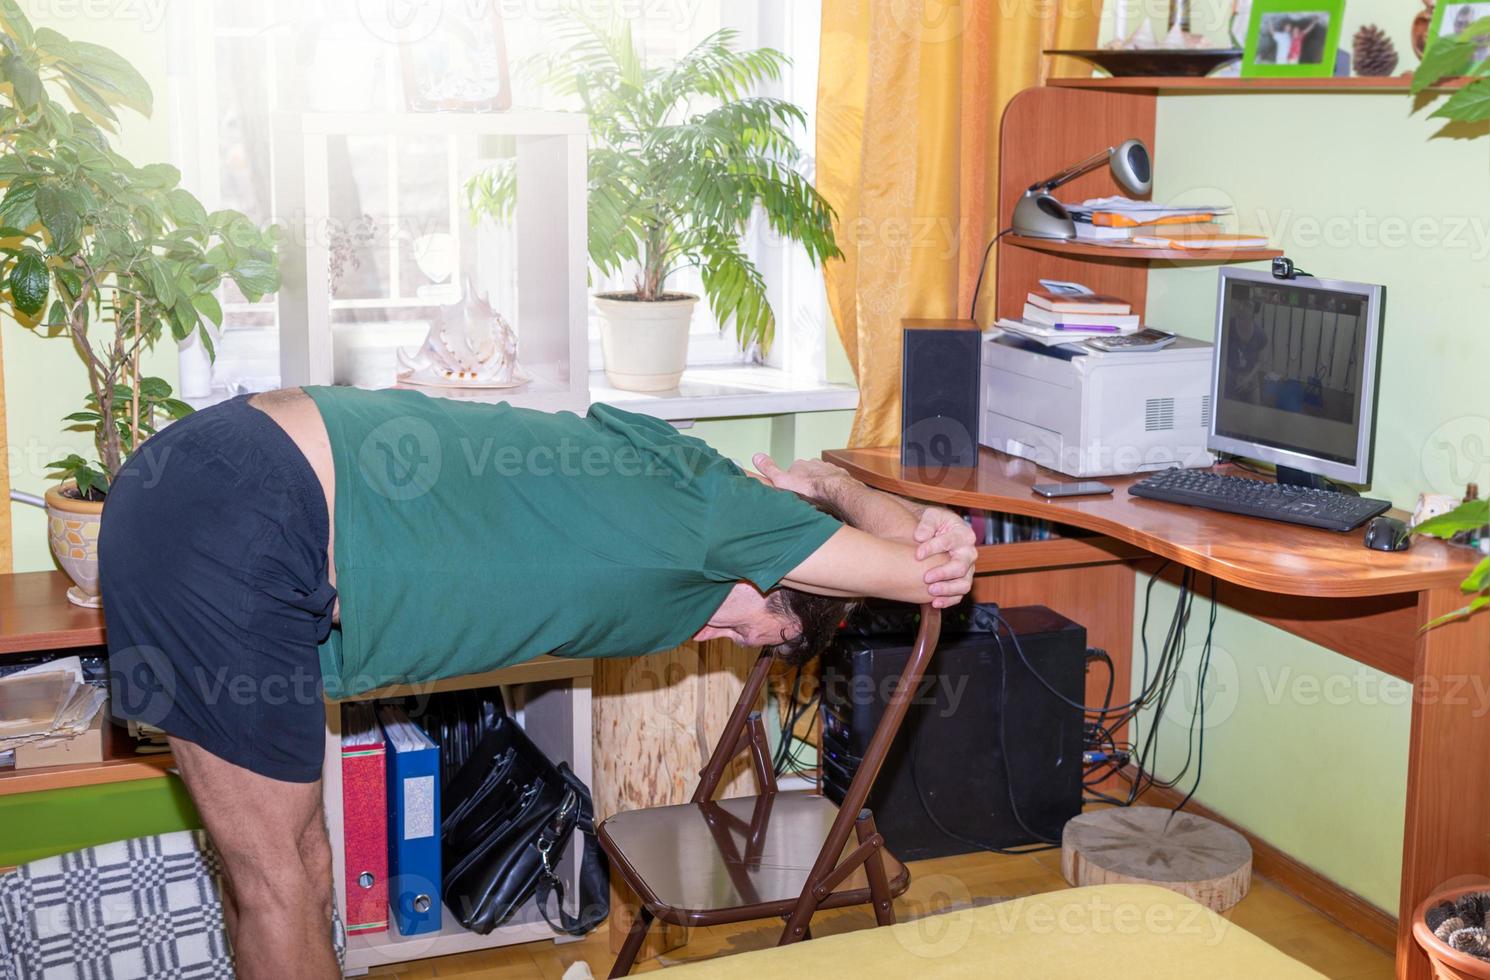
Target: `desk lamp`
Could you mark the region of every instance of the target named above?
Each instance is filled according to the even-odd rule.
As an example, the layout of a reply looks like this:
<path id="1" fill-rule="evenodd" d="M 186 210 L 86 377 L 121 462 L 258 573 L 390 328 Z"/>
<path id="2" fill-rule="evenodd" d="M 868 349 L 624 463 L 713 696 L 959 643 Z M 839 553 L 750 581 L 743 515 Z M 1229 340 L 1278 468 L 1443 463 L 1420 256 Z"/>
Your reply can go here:
<path id="1" fill-rule="evenodd" d="M 1018 201 L 1012 220 L 1012 233 L 1033 238 L 1068 240 L 1076 237 L 1073 221 L 1065 207 L 1052 196 L 1050 191 L 1098 167 L 1104 162 L 1108 163 L 1118 184 L 1131 195 L 1140 196 L 1149 193 L 1152 185 L 1152 170 L 1149 152 L 1141 140 L 1133 138 L 1101 151 L 1046 180 L 1033 184 Z"/>

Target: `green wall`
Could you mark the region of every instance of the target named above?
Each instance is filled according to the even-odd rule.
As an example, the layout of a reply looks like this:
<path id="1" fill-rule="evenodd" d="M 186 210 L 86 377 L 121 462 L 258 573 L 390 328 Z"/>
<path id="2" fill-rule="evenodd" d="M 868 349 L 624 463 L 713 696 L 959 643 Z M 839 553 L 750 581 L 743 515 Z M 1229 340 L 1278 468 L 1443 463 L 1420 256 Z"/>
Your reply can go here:
<path id="1" fill-rule="evenodd" d="M 1161 97 L 1154 151 L 1156 200 L 1230 200 L 1244 229 L 1263 231 L 1302 267 L 1319 276 L 1386 284 L 1387 300 L 1372 491 L 1410 510 L 1421 490 L 1461 493 L 1470 479 L 1490 487 L 1490 138 L 1444 138 L 1405 95 L 1235 95 Z M 1385 909 L 1395 910 L 1398 896 L 1411 687 L 1254 620 L 1223 609 L 1216 628 L 1217 653 L 1208 687 L 1205 768 L 1198 799 Z M 1149 277 L 1148 321 L 1159 327 L 1207 339 L 1213 334 L 1216 269 L 1155 267 Z M 1404 55 L 1399 71 L 1416 66 L 1406 39 L 1415 6 L 1376 0 L 1350 0 L 1341 44 L 1364 22 L 1383 25 Z M 1160 774 L 1175 773 L 1184 757 L 1184 730 L 1170 721 L 1162 727 Z M 1204 628 L 1203 602 L 1196 602 L 1191 651 L 1198 651 Z M 1156 592 L 1155 614 L 1172 609 L 1174 591 L 1162 586 Z M 1184 704 L 1171 711 L 1189 724 L 1193 671 Z M 1156 649 L 1166 620 L 1156 614 L 1149 636 Z M 1197 24 L 1220 23 L 1211 10 L 1196 10 Z"/>

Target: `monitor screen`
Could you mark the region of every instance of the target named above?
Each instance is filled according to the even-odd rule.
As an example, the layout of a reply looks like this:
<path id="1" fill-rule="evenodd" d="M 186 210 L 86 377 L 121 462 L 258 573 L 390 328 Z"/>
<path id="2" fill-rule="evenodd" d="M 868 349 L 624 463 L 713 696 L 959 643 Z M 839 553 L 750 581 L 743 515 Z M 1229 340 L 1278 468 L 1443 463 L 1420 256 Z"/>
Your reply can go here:
<path id="1" fill-rule="evenodd" d="M 1222 277 L 1216 358 L 1216 401 L 1212 433 L 1234 444 L 1219 446 L 1248 456 L 1245 445 L 1281 451 L 1253 453 L 1259 458 L 1349 479 L 1338 467 L 1364 470 L 1367 441 L 1362 436 L 1363 425 L 1369 432 L 1375 349 L 1373 317 L 1378 315 L 1379 287 L 1340 283 L 1337 289 L 1315 280 L 1278 280 L 1260 275 L 1226 272 Z M 1309 466 L 1315 459 L 1326 466 Z"/>

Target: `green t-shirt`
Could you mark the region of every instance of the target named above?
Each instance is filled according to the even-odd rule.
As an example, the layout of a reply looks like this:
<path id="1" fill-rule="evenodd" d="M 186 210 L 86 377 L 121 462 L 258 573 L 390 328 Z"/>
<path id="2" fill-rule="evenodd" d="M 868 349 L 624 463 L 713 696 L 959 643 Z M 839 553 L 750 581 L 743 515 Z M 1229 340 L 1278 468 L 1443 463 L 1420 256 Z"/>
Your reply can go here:
<path id="1" fill-rule="evenodd" d="M 635 655 L 676 646 L 700 630 L 740 579 L 768 591 L 842 526 L 794 496 L 759 483 L 698 439 L 684 436 L 663 421 L 596 404 L 586 417 L 430 397 L 414 391 L 308 387 L 328 430 L 335 471 L 334 553 L 341 623 L 319 650 L 327 696 L 341 698 L 391 683 L 409 683 L 490 670 L 543 654 L 592 657 Z"/>

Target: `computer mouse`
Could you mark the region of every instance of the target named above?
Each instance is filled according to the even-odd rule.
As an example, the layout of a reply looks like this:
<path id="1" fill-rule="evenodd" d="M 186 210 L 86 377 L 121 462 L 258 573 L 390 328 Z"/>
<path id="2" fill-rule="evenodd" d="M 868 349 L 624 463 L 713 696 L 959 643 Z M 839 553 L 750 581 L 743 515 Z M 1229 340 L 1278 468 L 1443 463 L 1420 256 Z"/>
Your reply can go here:
<path id="1" fill-rule="evenodd" d="M 1365 531 L 1364 542 L 1365 547 L 1380 551 L 1399 552 L 1408 550 L 1411 546 L 1411 536 L 1409 526 L 1402 520 L 1387 516 L 1378 516 L 1369 522 Z"/>

